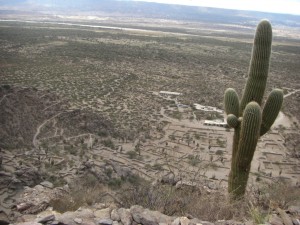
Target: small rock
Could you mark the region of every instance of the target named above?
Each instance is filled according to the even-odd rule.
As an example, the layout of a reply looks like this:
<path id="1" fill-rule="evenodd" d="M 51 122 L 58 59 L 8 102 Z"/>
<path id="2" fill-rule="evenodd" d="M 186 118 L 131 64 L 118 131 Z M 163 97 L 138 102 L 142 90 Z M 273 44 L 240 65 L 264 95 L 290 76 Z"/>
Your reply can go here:
<path id="1" fill-rule="evenodd" d="M 103 209 L 107 207 L 106 204 L 102 203 L 97 203 L 92 206 L 96 209 Z"/>
<path id="2" fill-rule="evenodd" d="M 279 208 L 276 209 L 276 210 L 279 214 L 281 218 L 282 219 L 284 224 L 287 225 L 293 225 L 293 223 L 291 219 L 287 213 L 283 210 Z"/>
<path id="3" fill-rule="evenodd" d="M 292 218 L 293 225 L 300 225 L 300 219 Z"/>
<path id="4" fill-rule="evenodd" d="M 204 225 L 213 225 L 215 224 L 207 221 L 201 221 L 201 224 Z M 236 225 L 241 224 L 243 223 L 235 222 L 233 223 Z"/>
<path id="5" fill-rule="evenodd" d="M 190 220 L 194 218 L 191 214 L 187 214 L 186 212 L 185 216 L 189 219 L 190 219 Z"/>
<path id="6" fill-rule="evenodd" d="M 180 218 L 179 217 L 177 218 L 173 221 L 171 225 L 180 225 Z"/>
<path id="7" fill-rule="evenodd" d="M 24 214 L 26 215 L 20 215 L 22 216 L 18 217 L 16 222 L 20 222 L 18 223 L 29 221 L 35 221 L 36 220 L 36 216 L 34 215 L 30 215 Z"/>
<path id="8" fill-rule="evenodd" d="M 98 222 L 99 225 L 112 225 L 113 223 L 114 222 L 110 219 L 100 219 Z"/>
<path id="9" fill-rule="evenodd" d="M 48 188 L 53 189 L 54 185 L 50 182 L 48 181 L 44 181 L 39 184 L 41 185 Z"/>
<path id="10" fill-rule="evenodd" d="M 43 225 L 41 223 L 31 222 L 25 222 L 23 223 L 18 223 L 14 225 Z"/>
<path id="11" fill-rule="evenodd" d="M 269 220 L 269 223 L 272 225 L 283 225 L 283 222 L 281 218 L 276 215 L 272 215 Z"/>
<path id="12" fill-rule="evenodd" d="M 120 215 L 118 214 L 118 210 L 117 209 L 113 209 L 111 212 L 111 219 L 114 221 L 121 221 Z"/>
<path id="13" fill-rule="evenodd" d="M 157 225 L 159 224 L 156 219 L 157 218 L 151 217 L 153 216 L 146 212 L 143 212 L 141 216 L 141 224 L 146 225 Z"/>
<path id="14" fill-rule="evenodd" d="M 47 216 L 37 221 L 40 223 L 44 224 L 48 222 L 53 221 L 55 220 L 55 216 L 53 214 L 48 216 Z"/>
<path id="15" fill-rule="evenodd" d="M 139 224 L 148 225 L 157 225 L 160 223 L 164 223 L 171 224 L 171 223 L 174 219 L 174 218 L 167 216 L 157 211 L 151 211 L 140 206 L 136 205 L 130 208 L 130 212 L 132 215 L 134 221 Z"/>
<path id="16" fill-rule="evenodd" d="M 183 225 L 189 225 L 190 220 L 186 217 L 180 217 L 180 224 Z"/>
<path id="17" fill-rule="evenodd" d="M 75 218 L 74 221 L 75 222 L 78 224 L 80 224 L 84 221 L 80 218 Z"/>
<path id="18" fill-rule="evenodd" d="M 157 211 L 152 211 L 148 210 L 146 211 L 150 212 L 150 215 L 155 218 L 156 218 L 157 223 L 166 223 L 170 224 L 174 219 L 174 218 L 163 214 Z"/>
<path id="19" fill-rule="evenodd" d="M 16 207 L 19 212 L 20 212 L 24 211 L 33 206 L 33 204 L 31 203 L 21 203 L 16 206 Z"/>
<path id="20" fill-rule="evenodd" d="M 34 185 L 33 192 L 35 190 L 39 192 L 43 192 L 44 190 L 44 186 L 40 185 L 36 185 L 35 187 Z"/>
<path id="21" fill-rule="evenodd" d="M 85 221 L 84 222 L 83 224 L 86 224 L 88 220 L 89 221 L 93 221 L 94 219 L 94 215 L 92 210 L 91 209 L 83 208 L 79 211 L 71 212 L 66 212 L 60 215 L 58 215 L 57 214 L 56 219 L 63 224 L 72 225 L 74 225 L 79 224 L 74 221 L 74 218 L 79 218 Z"/>
<path id="22" fill-rule="evenodd" d="M 169 173 L 167 174 L 163 176 L 162 175 L 161 182 L 162 183 L 173 185 L 177 185 L 175 184 L 180 181 L 180 178 L 175 176 L 175 174 L 171 173 Z"/>
<path id="23" fill-rule="evenodd" d="M 140 216 L 144 210 L 144 208 L 138 205 L 133 205 L 132 207 L 131 205 L 130 212 L 132 214 L 133 220 L 139 224 L 141 223 L 141 218 Z"/>
<path id="24" fill-rule="evenodd" d="M 300 206 L 289 206 L 288 211 L 292 214 L 296 214 L 300 215 Z"/>
<path id="25" fill-rule="evenodd" d="M 99 219 L 110 219 L 111 209 L 109 208 L 105 208 L 107 209 L 96 210 L 94 213 L 94 217 L 98 218 Z"/>
<path id="26" fill-rule="evenodd" d="M 194 218 L 190 220 L 189 225 L 200 225 L 201 224 L 202 225 L 202 221 L 196 218 Z"/>
<path id="27" fill-rule="evenodd" d="M 119 210 L 118 208 L 118 213 L 120 217 L 120 219 L 123 224 L 124 225 L 131 225 L 131 224 L 133 220 L 132 216 L 129 210 L 128 209 L 120 208 Z"/>

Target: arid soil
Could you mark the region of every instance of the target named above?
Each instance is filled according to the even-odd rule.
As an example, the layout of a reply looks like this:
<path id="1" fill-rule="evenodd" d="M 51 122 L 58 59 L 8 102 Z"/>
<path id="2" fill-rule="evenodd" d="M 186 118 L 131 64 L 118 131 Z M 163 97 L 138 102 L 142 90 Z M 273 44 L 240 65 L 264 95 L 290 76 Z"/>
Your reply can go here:
<path id="1" fill-rule="evenodd" d="M 87 172 L 95 176 L 101 181 L 110 181 L 119 182 L 122 176 L 129 177 L 134 173 L 147 180 L 159 180 L 170 184 L 202 185 L 210 189 L 225 188 L 230 166 L 231 154 L 232 130 L 224 127 L 206 126 L 204 120 L 223 121 L 225 116 L 219 112 L 195 110 L 194 103 L 223 109 L 223 93 L 226 88 L 233 87 L 241 94 L 244 85 L 250 58 L 253 27 L 234 28 L 219 24 L 211 27 L 208 24 L 168 24 L 168 32 L 146 28 L 141 29 L 109 29 L 101 27 L 80 26 L 54 23 L 24 23 L 16 21 L 0 21 L 0 84 L 0 120 L 1 176 L 6 178 L 1 183 L 1 210 L 8 216 L 17 196 L 24 186 L 33 186 L 43 181 L 50 181 L 57 187 L 70 183 L 78 176 Z M 300 47 L 299 40 L 275 28 L 273 51 L 267 93 L 274 87 L 282 88 L 286 95 L 282 112 L 271 131 L 260 139 L 251 169 L 250 184 L 258 184 L 264 181 L 271 182 L 285 179 L 295 186 L 300 182 L 299 151 L 299 72 Z M 176 96 L 160 96 L 159 91 L 179 92 L 183 95 Z M 171 31 L 177 25 L 181 28 L 186 27 L 184 31 Z M 111 24 L 113 28 L 121 24 Z"/>

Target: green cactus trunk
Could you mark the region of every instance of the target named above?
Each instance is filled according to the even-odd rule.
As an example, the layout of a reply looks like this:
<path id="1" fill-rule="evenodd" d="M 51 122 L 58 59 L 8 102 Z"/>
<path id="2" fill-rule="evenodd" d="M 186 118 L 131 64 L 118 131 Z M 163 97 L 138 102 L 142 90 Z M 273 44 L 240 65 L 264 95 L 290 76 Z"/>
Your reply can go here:
<path id="1" fill-rule="evenodd" d="M 265 90 L 266 86 L 267 78 L 269 67 L 271 51 L 272 37 L 272 29 L 270 23 L 265 20 L 258 25 L 254 39 L 254 43 L 252 51 L 252 55 L 250 64 L 248 78 L 244 91 L 240 106 L 240 116 L 241 116 L 246 106 L 249 102 L 254 101 L 261 105 Z"/>
<path id="2" fill-rule="evenodd" d="M 241 101 L 240 101 L 234 89 L 230 88 L 225 91 L 224 101 L 225 111 L 228 116 L 227 119 L 227 124 L 235 129 L 233 140 L 232 153 L 231 169 L 228 182 L 228 190 L 232 195 L 233 199 L 238 199 L 244 196 L 251 167 L 251 162 L 253 158 L 259 136 L 265 134 L 270 128 L 274 122 L 280 110 L 283 100 L 283 91 L 276 89 L 272 91 L 266 102 L 263 111 L 261 107 L 266 85 L 270 59 L 272 38 L 272 30 L 271 25 L 268 21 L 264 20 L 259 23 L 257 28 L 254 43 L 247 82 L 244 91 Z"/>

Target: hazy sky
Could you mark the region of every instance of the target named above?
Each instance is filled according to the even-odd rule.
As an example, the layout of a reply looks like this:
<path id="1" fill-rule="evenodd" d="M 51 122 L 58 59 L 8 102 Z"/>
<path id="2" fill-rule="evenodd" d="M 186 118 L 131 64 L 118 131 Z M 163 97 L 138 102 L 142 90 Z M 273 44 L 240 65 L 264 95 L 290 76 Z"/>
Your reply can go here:
<path id="1" fill-rule="evenodd" d="M 174 4 L 191 5 L 202 6 L 222 8 L 235 9 L 247 10 L 251 10 L 267 12 L 294 14 L 300 15 L 300 0 L 141 0 L 144 1 L 152 2 L 169 3 Z M 138 1 L 140 0 L 135 0 Z"/>

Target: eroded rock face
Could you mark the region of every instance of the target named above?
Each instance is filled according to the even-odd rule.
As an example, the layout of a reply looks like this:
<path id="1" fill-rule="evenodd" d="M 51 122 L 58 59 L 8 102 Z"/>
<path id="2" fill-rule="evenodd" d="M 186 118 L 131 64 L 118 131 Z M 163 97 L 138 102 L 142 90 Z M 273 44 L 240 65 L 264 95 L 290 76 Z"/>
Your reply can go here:
<path id="1" fill-rule="evenodd" d="M 28 186 L 31 187 L 41 182 L 42 181 L 40 172 L 35 168 L 23 167 L 19 167 L 15 172 L 16 178 L 21 181 L 24 186 Z"/>
<path id="2" fill-rule="evenodd" d="M 29 218 L 32 221 L 27 221 L 25 216 L 19 217 L 19 223 L 14 223 L 17 225 L 21 225 L 30 223 L 51 224 L 58 224 L 75 225 L 79 224 L 92 225 L 113 225 L 111 224 L 120 225 L 135 225 L 140 224 L 144 225 L 155 224 L 171 224 L 175 218 L 167 216 L 159 212 L 155 211 L 151 211 L 140 206 L 134 206 L 130 209 L 121 208 L 117 209 L 107 208 L 102 209 L 88 208 L 80 208 L 74 212 L 58 213 L 52 210 L 47 210 L 38 214 L 35 219 Z"/>
<path id="3" fill-rule="evenodd" d="M 0 220 L 4 221 L 8 221 L 13 219 L 18 213 L 11 210 L 13 209 L 19 196 L 23 189 L 23 186 L 33 186 L 41 181 L 41 176 L 38 170 L 33 168 L 23 167 L 17 167 L 15 171 L 9 171 L 11 172 L 4 171 L 0 171 L 0 191 L 1 189 L 0 198 L 0 213 L 1 215 Z M 21 208 L 25 210 L 32 206 L 30 202 L 27 204 L 23 204 L 19 206 Z"/>
<path id="4" fill-rule="evenodd" d="M 40 185 L 37 185 L 32 188 L 28 187 L 25 187 L 24 191 L 21 197 L 17 200 L 16 205 L 17 210 L 22 213 L 25 214 L 35 214 L 40 212 L 44 210 L 49 206 L 49 202 L 53 199 L 59 198 L 61 196 L 66 192 L 68 191 L 67 188 L 54 188 L 54 189 Z M 51 183 L 50 182 L 47 184 L 51 186 Z"/>
<path id="5" fill-rule="evenodd" d="M 95 165 L 93 160 L 87 160 L 89 161 L 82 162 L 80 166 L 80 171 L 83 176 L 85 175 L 83 174 L 89 173 L 96 177 L 100 182 L 107 182 L 111 180 L 111 178 L 124 179 L 126 180 L 128 178 L 134 174 L 130 169 L 125 166 L 121 166 L 121 165 L 117 163 L 112 161 L 108 161 L 104 163 L 99 167 Z"/>
<path id="6" fill-rule="evenodd" d="M 28 88 L 9 86 L 4 86 L 0 86 L 0 98 L 3 99 L 0 108 L 0 147 L 5 148 L 14 148 L 32 145 L 32 139 L 38 125 L 39 124 L 48 117 L 53 115 L 53 111 L 43 111 L 45 108 L 58 99 L 59 97 L 46 91 L 40 91 L 34 88 Z M 59 106 L 54 106 L 55 109 L 59 108 Z"/>
<path id="7" fill-rule="evenodd" d="M 24 215 L 18 218 L 18 222 L 14 223 L 14 225 L 25 225 L 29 224 L 34 225 L 76 225 L 80 224 L 85 225 L 139 225 L 137 224 L 146 225 L 212 225 L 245 224 L 234 220 L 227 221 L 221 220 L 214 223 L 190 217 L 173 217 L 165 215 L 157 211 L 153 211 L 144 208 L 138 205 L 133 205 L 130 209 L 120 208 L 112 208 L 110 207 L 99 209 L 96 205 L 88 208 L 81 207 L 77 210 L 73 212 L 58 213 L 50 208 L 34 216 Z M 280 225 L 284 225 L 283 219 L 281 213 L 273 213 L 266 224 Z M 292 221 L 294 225 L 298 225 L 299 217 L 298 213 L 292 213 L 288 210 L 283 212 L 287 218 Z M 253 223 L 245 223 L 249 225 Z"/>
<path id="8" fill-rule="evenodd" d="M 5 85 L 0 85 L 0 97 L 1 101 L 0 110 L 0 148 L 20 148 L 25 146 L 32 147 L 33 143 L 32 141 L 34 136 L 37 131 L 37 127 L 46 120 L 58 114 L 58 112 L 63 112 L 57 118 L 57 127 L 63 127 L 66 136 L 70 136 L 77 135 L 81 133 L 104 133 L 107 135 L 114 135 L 116 132 L 112 123 L 102 115 L 91 112 L 87 110 L 74 110 L 67 113 L 66 112 L 69 106 L 68 102 L 57 95 L 49 91 L 40 90 L 33 88 L 28 88 Z M 47 132 L 47 128 L 43 132 Z M 39 136 L 43 136 L 42 132 Z"/>

